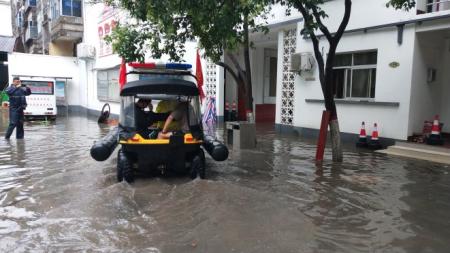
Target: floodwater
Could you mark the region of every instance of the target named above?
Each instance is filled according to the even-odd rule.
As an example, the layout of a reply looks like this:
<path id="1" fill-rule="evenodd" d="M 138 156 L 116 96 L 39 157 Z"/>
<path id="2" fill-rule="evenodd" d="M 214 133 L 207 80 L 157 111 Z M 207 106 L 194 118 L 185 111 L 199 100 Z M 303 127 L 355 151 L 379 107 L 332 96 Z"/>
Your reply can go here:
<path id="1" fill-rule="evenodd" d="M 92 142 L 110 131 L 108 126 L 99 127 L 94 119 L 73 115 L 69 117 L 61 117 L 54 123 L 37 122 L 27 123 L 25 127 L 25 140 L 0 140 L 0 252 L 249 252 L 450 252 L 450 170 L 448 166 L 358 151 L 350 146 L 345 153 L 345 162 L 341 164 L 326 163 L 318 170 L 314 164 L 314 143 L 297 137 L 277 135 L 269 128 L 258 129 L 258 147 L 254 150 L 231 152 L 229 161 L 219 163 L 208 158 L 209 179 L 190 181 L 186 178 L 140 178 L 133 184 L 117 183 L 115 179 L 116 152 L 106 162 L 96 162 L 88 155 Z M 3 111 L 0 134 L 4 134 L 7 122 Z M 327 160 L 331 156 L 327 149 Z"/>

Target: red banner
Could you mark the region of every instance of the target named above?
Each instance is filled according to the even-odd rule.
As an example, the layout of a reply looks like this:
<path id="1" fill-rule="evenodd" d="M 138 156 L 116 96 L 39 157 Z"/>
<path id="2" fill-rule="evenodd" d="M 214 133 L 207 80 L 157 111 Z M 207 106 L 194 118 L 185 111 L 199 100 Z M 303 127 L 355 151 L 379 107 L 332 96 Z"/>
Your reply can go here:
<path id="1" fill-rule="evenodd" d="M 203 75 L 202 71 L 201 60 L 199 52 L 199 50 L 197 50 L 196 68 L 196 75 L 198 87 L 200 97 L 200 101 L 202 101 L 205 97 L 205 95 L 203 91 Z"/>

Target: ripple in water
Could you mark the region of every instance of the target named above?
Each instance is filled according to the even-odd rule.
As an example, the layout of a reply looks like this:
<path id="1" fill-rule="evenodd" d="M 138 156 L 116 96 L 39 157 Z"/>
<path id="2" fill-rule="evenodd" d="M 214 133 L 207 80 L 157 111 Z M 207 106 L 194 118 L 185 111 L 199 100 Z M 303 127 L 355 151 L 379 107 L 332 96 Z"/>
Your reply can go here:
<path id="1" fill-rule="evenodd" d="M 94 119 L 74 115 L 60 118 L 52 124 L 26 123 L 24 141 L 0 141 L 0 252 L 51 252 L 70 251 L 93 252 L 329 252 L 446 252 L 450 246 L 450 179 L 448 166 L 385 156 L 346 147 L 345 162 L 340 164 L 326 163 L 320 168 L 316 168 L 314 162 L 315 140 L 303 140 L 298 137 L 278 135 L 268 128 L 258 129 L 258 147 L 254 150 L 230 151 L 230 160 L 220 163 L 207 159 L 209 180 L 190 180 L 186 178 L 140 178 L 132 185 L 115 182 L 116 153 L 106 162 L 97 162 L 90 158 L 89 149 L 93 141 L 109 132 L 109 126 L 99 127 Z M 3 135 L 7 124 L 3 116 L 1 123 Z M 326 150 L 326 161 L 330 161 L 330 150 Z"/>

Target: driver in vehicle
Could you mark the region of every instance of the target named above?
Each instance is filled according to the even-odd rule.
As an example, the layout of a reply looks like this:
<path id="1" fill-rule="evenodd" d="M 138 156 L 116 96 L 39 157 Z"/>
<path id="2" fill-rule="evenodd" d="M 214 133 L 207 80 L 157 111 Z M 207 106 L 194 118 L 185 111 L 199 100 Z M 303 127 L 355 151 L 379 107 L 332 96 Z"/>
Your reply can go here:
<path id="1" fill-rule="evenodd" d="M 142 136 L 148 136 L 150 132 L 149 127 L 154 123 L 151 119 L 151 115 L 152 109 L 151 99 L 144 99 L 142 98 L 137 101 L 135 105 L 136 109 L 135 111 L 136 117 L 135 115 L 136 121 L 136 130 L 141 133 L 144 135 Z"/>

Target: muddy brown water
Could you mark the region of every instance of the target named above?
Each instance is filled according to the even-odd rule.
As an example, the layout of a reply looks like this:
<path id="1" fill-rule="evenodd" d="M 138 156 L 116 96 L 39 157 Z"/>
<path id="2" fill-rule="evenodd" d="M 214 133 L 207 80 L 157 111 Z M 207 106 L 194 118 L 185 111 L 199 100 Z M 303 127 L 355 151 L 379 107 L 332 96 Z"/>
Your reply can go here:
<path id="1" fill-rule="evenodd" d="M 25 127 L 25 140 L 0 140 L 0 252 L 450 252 L 450 167 L 443 165 L 376 154 L 346 147 L 345 162 L 341 164 L 325 163 L 321 169 L 316 168 L 313 161 L 315 149 L 314 142 L 287 135 L 277 135 L 269 126 L 258 130 L 258 148 L 231 153 L 228 161 L 219 163 L 207 158 L 208 180 L 190 180 L 184 177 L 161 178 L 140 178 L 133 184 L 115 182 L 116 153 L 106 162 L 97 162 L 90 158 L 89 149 L 93 141 L 109 131 L 109 126 L 98 127 L 96 120 L 80 115 L 61 117 L 54 123 L 37 122 L 27 123 Z M 4 134 L 8 120 L 3 113 L 0 134 Z M 326 155 L 328 161 L 331 153 L 327 150 Z"/>

